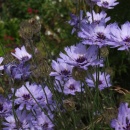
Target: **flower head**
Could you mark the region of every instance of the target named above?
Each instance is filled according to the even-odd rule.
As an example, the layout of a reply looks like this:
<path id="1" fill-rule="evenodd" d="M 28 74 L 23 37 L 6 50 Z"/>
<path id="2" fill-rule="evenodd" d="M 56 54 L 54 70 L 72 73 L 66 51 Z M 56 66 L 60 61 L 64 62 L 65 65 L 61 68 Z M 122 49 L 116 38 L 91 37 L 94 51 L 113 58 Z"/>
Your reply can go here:
<path id="1" fill-rule="evenodd" d="M 12 104 L 12 103 L 6 99 L 4 97 L 0 95 L 0 117 L 3 116 L 1 117 L 7 116 L 10 112 L 11 114 Z"/>
<path id="2" fill-rule="evenodd" d="M 121 103 L 119 109 L 118 108 L 119 112 L 118 110 L 118 115 L 117 119 L 113 119 L 111 122 L 111 127 L 115 129 L 116 130 L 130 130 L 130 108 L 128 107 L 128 103 Z"/>
<path id="3" fill-rule="evenodd" d="M 110 41 L 112 42 L 108 42 L 108 45 L 112 46 L 113 48 L 118 47 L 118 50 L 129 50 L 130 46 L 130 31 L 129 30 L 130 26 L 130 22 L 125 22 L 122 26 L 121 24 L 121 29 L 117 24 L 117 23 L 112 24 L 110 27 L 110 31 L 111 35 L 110 36 Z"/>
<path id="4" fill-rule="evenodd" d="M 111 86 L 110 79 L 110 75 L 103 73 L 99 72 L 99 80 L 100 81 L 95 81 L 98 79 L 96 79 L 97 75 L 95 72 L 92 76 L 93 76 L 93 78 L 89 77 L 90 78 L 86 78 L 86 82 L 90 88 L 91 86 L 93 89 L 96 85 L 96 82 L 98 83 L 98 86 L 99 90 L 102 90 L 106 88 Z"/>
<path id="5" fill-rule="evenodd" d="M 11 78 L 19 80 L 23 79 L 23 80 L 27 79 L 30 75 L 31 72 L 28 70 L 30 70 L 30 66 L 28 65 L 26 65 L 22 63 L 18 64 L 14 63 L 10 63 L 4 66 L 5 73 L 6 72 Z"/>
<path id="6" fill-rule="evenodd" d="M 70 14 L 71 20 L 67 22 L 71 25 L 72 27 L 73 25 L 72 34 L 79 28 L 79 24 L 82 20 L 83 15 L 83 11 L 81 9 L 80 14 L 80 16 L 79 17 L 74 14 Z"/>
<path id="7" fill-rule="evenodd" d="M 68 64 L 72 66 L 76 66 L 82 68 L 86 70 L 88 66 L 93 66 L 101 64 L 101 61 L 99 60 L 97 60 L 98 48 L 95 46 L 90 46 L 90 47 L 86 49 L 86 46 L 80 43 L 75 46 L 76 45 L 74 45 L 70 47 L 66 47 L 65 50 L 66 54 L 60 53 L 61 60 L 60 58 L 59 61 L 60 59 L 63 63 L 63 61 Z"/>
<path id="8" fill-rule="evenodd" d="M 93 22 L 97 24 L 102 23 L 104 24 L 110 20 L 110 17 L 107 17 L 106 19 L 107 14 L 103 11 L 102 11 L 99 13 L 95 13 L 94 9 L 92 12 L 93 13 L 87 12 L 87 15 L 89 23 L 93 23 Z M 92 20 L 92 16 L 93 14 L 93 18 Z"/>
<path id="9" fill-rule="evenodd" d="M 21 129 L 28 130 L 31 128 L 33 128 L 31 125 L 30 118 L 31 120 L 32 116 L 31 114 L 27 114 L 26 111 L 22 111 L 24 112 L 17 110 L 16 113 L 18 119 L 17 122 L 16 121 L 14 115 L 10 115 L 6 117 L 5 116 L 5 121 L 7 122 L 3 122 L 4 127 L 3 130 L 16 130 L 19 126 L 19 129 L 17 130 L 23 130 Z M 18 124 L 19 124 L 17 127 L 16 122 Z"/>
<path id="10" fill-rule="evenodd" d="M 118 0 L 102 0 L 98 2 L 97 1 L 97 5 L 101 7 L 109 9 L 113 9 L 114 7 L 115 6 L 120 3 L 116 1 Z"/>
<path id="11" fill-rule="evenodd" d="M 10 53 L 14 56 L 19 60 L 22 61 L 25 61 L 23 62 L 30 60 L 32 57 L 32 55 L 31 55 L 26 51 L 25 46 L 22 46 L 21 49 L 17 48 L 15 48 L 15 53 Z"/>
<path id="12" fill-rule="evenodd" d="M 56 72 L 52 72 L 51 71 L 50 76 L 56 76 L 54 77 L 58 80 L 64 79 L 65 81 L 65 79 L 70 77 L 72 72 L 72 66 L 71 66 L 66 63 L 58 61 L 57 62 L 53 60 L 52 63 L 52 67 L 55 71 Z"/>

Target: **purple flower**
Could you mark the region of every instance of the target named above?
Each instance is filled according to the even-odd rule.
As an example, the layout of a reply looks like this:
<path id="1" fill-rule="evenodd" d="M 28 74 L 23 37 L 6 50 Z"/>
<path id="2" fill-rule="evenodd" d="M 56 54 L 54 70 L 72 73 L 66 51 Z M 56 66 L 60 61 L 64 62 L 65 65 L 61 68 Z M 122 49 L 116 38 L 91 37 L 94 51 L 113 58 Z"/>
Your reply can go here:
<path id="1" fill-rule="evenodd" d="M 17 48 L 15 49 L 15 53 L 10 53 L 18 59 L 18 60 L 26 62 L 24 61 L 26 61 L 30 60 L 32 57 L 32 55 L 31 55 L 26 51 L 25 46 L 22 46 L 21 49 Z"/>
<path id="2" fill-rule="evenodd" d="M 86 83 L 87 83 L 89 87 L 95 88 L 96 86 L 96 82 L 98 82 L 98 87 L 100 91 L 106 88 L 111 86 L 110 79 L 110 75 L 103 73 L 99 72 L 99 77 L 99 81 L 95 81 L 98 80 L 98 79 L 96 79 L 97 75 L 95 72 L 92 76 L 91 78 L 91 76 L 87 78 L 86 79 Z M 92 77 L 93 77 L 93 78 L 92 79 Z"/>
<path id="3" fill-rule="evenodd" d="M 129 30 L 130 26 L 130 22 L 128 22 L 124 23 L 123 26 L 122 24 L 120 29 L 119 26 L 115 23 L 110 26 L 110 30 L 111 28 L 110 32 L 111 32 L 110 38 L 111 42 L 108 42 L 108 45 L 111 45 L 113 48 L 118 47 L 118 50 L 129 50 L 130 46 L 130 31 Z"/>
<path id="4" fill-rule="evenodd" d="M 57 61 L 57 62 L 53 60 L 52 63 L 52 67 L 55 71 L 56 72 L 52 72 L 51 71 L 50 76 L 56 76 L 54 77 L 58 80 L 66 79 L 67 77 L 67 79 L 71 76 L 72 70 L 73 67 L 63 62 L 61 62 Z"/>
<path id="5" fill-rule="evenodd" d="M 0 117 L 3 116 L 1 117 L 7 116 L 10 112 L 11 114 L 12 104 L 12 103 L 6 99 L 4 97 L 0 95 Z"/>
<path id="6" fill-rule="evenodd" d="M 46 86 L 43 88 L 42 87 L 40 84 L 37 88 L 37 91 L 35 91 L 35 95 L 34 94 L 35 99 L 39 102 L 38 103 L 44 107 L 46 107 L 47 103 L 48 105 L 52 103 L 52 94 L 49 88 Z M 36 94 L 38 96 L 35 96 Z M 37 106 L 37 104 L 34 105 Z"/>
<path id="7" fill-rule="evenodd" d="M 19 110 L 22 110 L 24 107 L 28 110 L 32 109 L 32 105 L 33 107 L 36 103 L 32 96 L 33 95 L 35 99 L 39 98 L 40 97 L 39 93 L 40 94 L 41 89 L 39 89 L 39 86 L 35 84 L 29 84 L 29 82 L 25 82 L 27 83 L 24 85 L 22 85 L 22 87 L 16 90 L 15 97 L 16 95 L 15 104 L 21 105 L 19 106 Z M 27 86 L 28 90 L 26 89 Z M 25 86 L 26 84 L 26 87 Z"/>
<path id="8" fill-rule="evenodd" d="M 116 130 L 130 130 L 130 108 L 128 107 L 128 103 L 121 103 L 119 108 L 118 111 L 118 115 L 117 119 L 113 119 L 111 122 L 111 127 L 115 129 Z"/>
<path id="9" fill-rule="evenodd" d="M 110 17 L 107 17 L 106 19 L 107 14 L 103 11 L 102 11 L 99 13 L 95 13 L 94 9 L 92 12 L 93 13 L 88 12 L 86 13 L 88 18 L 89 23 L 91 23 L 102 24 L 100 23 L 104 24 L 110 20 Z M 92 14 L 93 16 L 93 21 L 92 18 Z"/>
<path id="10" fill-rule="evenodd" d="M 79 28 L 79 25 L 82 20 L 83 15 L 83 11 L 81 9 L 80 14 L 80 16 L 79 17 L 74 14 L 70 14 L 71 20 L 67 22 L 71 25 L 72 27 L 73 25 L 72 34 Z"/>
<path id="11" fill-rule="evenodd" d="M 102 0 L 99 2 L 97 2 L 97 5 L 101 7 L 109 9 L 113 9 L 114 7 L 115 6 L 120 3 L 116 1 L 118 0 Z"/>
<path id="12" fill-rule="evenodd" d="M 54 130 L 54 127 L 53 129 L 54 125 L 51 121 L 47 116 L 47 114 L 46 116 L 43 112 L 41 113 L 37 116 L 36 120 L 34 120 L 32 121 L 36 129 L 37 130 Z M 49 114 L 48 116 L 52 119 L 53 119 L 53 115 Z"/>
<path id="13" fill-rule="evenodd" d="M 101 60 L 97 60 L 98 50 L 97 46 L 90 46 L 90 47 L 86 49 L 86 46 L 80 43 L 75 46 L 74 45 L 70 47 L 66 47 L 65 50 L 66 54 L 62 53 L 60 53 L 60 57 L 63 59 L 58 59 L 59 61 L 64 62 L 72 66 L 75 66 L 80 67 L 86 70 L 88 67 L 89 66 L 101 65 Z"/>
<path id="14" fill-rule="evenodd" d="M 109 42 L 108 39 L 110 36 L 109 37 L 110 33 L 110 27 L 109 25 L 107 26 L 100 24 L 97 25 L 93 24 L 83 24 L 85 23 L 81 24 L 80 31 L 78 33 L 78 37 L 82 38 L 82 43 L 86 45 L 97 45 L 101 48 L 102 46 L 106 46 L 108 43 Z"/>
<path id="15" fill-rule="evenodd" d="M 25 80 L 25 79 L 29 78 L 31 72 L 28 70 L 30 70 L 30 66 L 28 65 L 26 65 L 22 63 L 18 64 L 14 63 L 10 63 L 4 66 L 5 73 L 6 72 L 11 78 L 19 80 L 21 79 Z"/>
<path id="16" fill-rule="evenodd" d="M 31 114 L 27 114 L 24 110 L 23 112 L 21 111 L 16 111 L 17 118 L 16 119 L 18 118 L 17 123 L 19 128 L 17 129 L 16 121 L 14 115 L 10 115 L 7 117 L 5 117 L 5 121 L 7 122 L 3 122 L 3 125 L 6 126 L 2 129 L 5 130 L 24 130 L 22 129 L 27 130 L 29 130 L 31 127 L 31 130 L 34 130 L 32 125 L 31 124 L 30 120 L 32 117 L 32 115 Z"/>

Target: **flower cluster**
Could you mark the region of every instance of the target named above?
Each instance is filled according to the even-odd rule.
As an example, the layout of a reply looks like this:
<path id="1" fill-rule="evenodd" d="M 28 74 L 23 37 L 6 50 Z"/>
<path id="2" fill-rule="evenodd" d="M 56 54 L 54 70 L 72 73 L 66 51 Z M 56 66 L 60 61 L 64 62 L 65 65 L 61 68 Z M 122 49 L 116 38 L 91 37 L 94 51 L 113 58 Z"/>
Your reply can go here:
<path id="1" fill-rule="evenodd" d="M 69 47 L 65 47 L 64 52 L 60 52 L 59 56 L 56 60 L 52 60 L 51 66 L 53 70 L 49 74 L 53 80 L 53 87 L 47 86 L 51 84 L 49 83 L 41 81 L 33 82 L 33 76 L 29 79 L 31 72 L 29 61 L 33 58 L 31 54 L 29 54 L 24 46 L 15 49 L 15 53 L 11 53 L 17 60 L 8 64 L 0 66 L 0 70 L 3 70 L 12 80 L 10 80 L 14 82 L 17 80 L 22 82 L 16 82 L 17 86 L 13 86 L 9 95 L 7 94 L 8 99 L 0 95 L 0 118 L 2 118 L 2 122 L 3 130 L 54 130 L 55 128 L 54 121 L 57 121 L 54 118 L 61 114 L 59 110 L 66 112 L 66 110 L 74 110 L 74 108 L 77 113 L 81 105 L 83 111 L 87 105 L 81 104 L 77 105 L 71 98 L 76 98 L 75 99 L 79 96 L 79 92 L 84 95 L 81 95 L 82 99 L 86 98 L 86 102 L 90 103 L 90 108 L 96 105 L 94 103 L 96 98 L 100 99 L 100 94 L 107 88 L 112 87 L 110 76 L 107 72 L 104 72 L 105 62 L 105 56 L 102 56 L 102 49 L 106 49 L 108 47 L 114 48 L 118 48 L 118 50 L 125 50 L 129 51 L 130 47 L 130 35 L 129 30 L 130 26 L 130 22 L 125 23 L 119 27 L 117 23 L 109 24 L 107 23 L 111 18 L 107 16 L 106 12 L 104 11 L 97 13 L 93 10 L 90 12 L 85 12 L 85 17 L 83 16 L 83 12 L 81 9 L 79 17 L 71 13 L 71 20 L 67 22 L 73 27 L 72 33 L 77 32 L 77 36 L 80 38 L 80 42 L 76 44 Z M 111 127 L 117 130 L 130 130 L 130 115 L 129 117 L 130 109 L 127 103 L 122 103 L 119 108 L 118 118 L 111 121 Z M 104 10 L 108 9 L 112 9 L 119 3 L 115 0 L 86 0 L 92 9 L 96 5 L 100 7 Z M 101 98 L 102 108 L 105 109 L 105 100 Z M 60 95 L 64 96 L 59 100 L 63 100 L 59 103 L 56 99 Z M 99 94 L 92 95 L 95 89 L 99 90 Z M 0 56 L 0 65 L 4 58 Z M 101 113 L 98 111 L 93 114 L 97 115 Z M 70 97 L 70 100 L 66 100 L 65 97 Z M 27 11 L 32 13 L 32 8 Z M 76 130 L 77 128 L 76 124 L 74 124 Z M 61 107 L 65 107 L 64 111 Z M 64 125 L 64 121 L 60 123 Z M 97 107 L 101 105 L 98 103 Z M 69 109 L 66 107 L 71 106 Z M 59 109 L 55 108 L 59 106 Z M 72 117 L 70 120 L 74 120 Z M 47 77 L 46 81 L 49 79 Z M 35 28 L 33 31 L 35 32 Z"/>
<path id="2" fill-rule="evenodd" d="M 81 43 L 85 44 L 86 45 L 96 45 L 100 48 L 104 46 L 109 46 L 113 48 L 118 48 L 118 50 L 125 50 L 129 51 L 130 45 L 130 32 L 129 34 L 130 23 L 129 21 L 125 22 L 120 28 L 116 22 L 112 24 L 107 24 L 107 23 L 110 19 L 110 17 L 106 17 L 107 15 L 104 10 L 99 13 L 95 13 L 95 12 L 93 9 L 92 12 L 86 12 L 86 16 L 84 18 L 82 12 L 80 17 L 79 17 L 73 14 L 71 14 L 71 18 L 72 18 L 69 22 L 70 25 L 74 27 L 73 32 L 76 30 L 77 30 L 78 37 L 81 38 Z M 115 1 L 117 0 L 100 0 L 98 1 L 92 1 L 95 3 L 99 6 L 104 8 L 111 9 L 116 5 L 119 3 Z"/>
<path id="3" fill-rule="evenodd" d="M 52 60 L 52 68 L 53 68 L 55 72 L 51 72 L 50 75 L 51 76 L 55 77 L 57 87 L 56 88 L 59 92 L 63 92 L 66 95 L 70 94 L 75 96 L 76 92 L 81 92 L 81 85 L 80 81 L 76 81 L 72 73 L 72 70 L 74 74 L 75 73 L 74 71 L 75 67 L 76 67 L 84 71 L 87 71 L 89 67 L 94 67 L 98 65 L 101 67 L 103 66 L 103 58 L 97 59 L 98 55 L 98 47 L 94 45 L 87 48 L 86 47 L 86 46 L 81 43 L 78 43 L 78 44 L 68 47 L 65 48 L 65 50 L 66 54 L 62 53 L 62 52 L 58 55 L 60 55 L 60 58 L 57 58 L 57 61 Z M 99 80 L 100 84 L 99 85 L 99 89 L 101 90 L 107 87 L 109 87 L 111 86 L 110 81 L 110 75 L 106 74 L 101 74 L 100 72 Z M 95 79 L 93 82 L 92 79 L 87 79 L 87 76 L 86 79 L 86 83 L 87 83 L 89 87 L 95 87 L 95 86 L 94 82 L 96 81 L 96 75 L 95 73 L 93 76 Z"/>
<path id="4" fill-rule="evenodd" d="M 2 124 L 3 128 L 3 130 L 17 130 L 15 129 L 22 130 L 30 130 L 53 130 L 54 128 L 53 120 L 53 116 L 52 112 L 55 105 L 53 100 L 52 97 L 53 96 L 49 88 L 44 84 L 31 83 L 27 81 L 21 86 L 12 88 L 11 87 L 12 93 L 9 94 L 9 100 L 8 100 L 2 96 L 0 96 L 0 116 L 3 120 Z M 18 60 L 18 62 L 13 62 L 6 65 L 0 67 L 0 70 L 4 69 L 7 75 L 14 79 L 21 80 L 27 80 L 31 73 L 30 71 L 30 67 L 28 63 L 28 62 L 32 57 L 32 55 L 27 52 L 24 46 L 20 49 L 16 47 L 15 51 L 16 52 L 11 54 L 16 57 Z M 3 59 L 1 56 L 0 61 L 2 64 Z"/>
<path id="5" fill-rule="evenodd" d="M 52 121 L 53 119 L 53 115 L 50 110 L 47 106 L 47 103 L 49 106 L 49 104 L 53 105 L 52 94 L 50 90 L 49 90 L 47 86 L 43 86 L 43 89 L 41 85 L 33 84 L 28 83 L 30 82 L 26 82 L 26 84 L 21 86 L 20 88 L 15 91 L 15 89 L 16 88 L 12 89 L 12 102 L 14 102 L 14 107 L 17 106 L 17 107 L 14 115 L 14 111 L 12 111 L 12 103 L 4 99 L 3 101 L 3 97 L 0 97 L 0 116 L 4 117 L 5 121 L 3 122 L 3 126 L 4 126 L 3 130 L 12 130 L 20 128 L 18 129 L 20 130 L 24 129 L 27 130 L 29 129 L 34 130 L 40 130 L 44 129 L 49 130 L 53 130 L 54 125 L 53 125 Z M 42 109 L 48 111 L 49 116 L 44 113 Z M 13 94 L 15 97 L 15 99 L 13 99 Z M 39 104 L 42 107 L 40 108 L 39 109 Z M 2 100 L 2 104 L 1 102 Z"/>

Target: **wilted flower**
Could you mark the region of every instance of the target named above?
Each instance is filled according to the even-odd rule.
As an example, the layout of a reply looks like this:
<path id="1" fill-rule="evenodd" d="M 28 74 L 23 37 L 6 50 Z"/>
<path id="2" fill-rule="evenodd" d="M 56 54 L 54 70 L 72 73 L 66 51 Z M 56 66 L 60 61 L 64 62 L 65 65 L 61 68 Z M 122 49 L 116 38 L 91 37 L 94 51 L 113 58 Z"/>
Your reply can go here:
<path id="1" fill-rule="evenodd" d="M 130 130 L 130 108 L 128 107 L 128 103 L 121 103 L 119 109 L 118 108 L 119 112 L 118 110 L 118 115 L 117 119 L 113 119 L 111 122 L 111 127 L 115 129 L 116 130 Z"/>
<path id="2" fill-rule="evenodd" d="M 2 116 L 3 117 L 8 115 L 11 111 L 12 107 L 12 103 L 6 99 L 2 96 L 0 94 L 0 118 Z"/>
<path id="3" fill-rule="evenodd" d="M 30 75 L 31 72 L 28 70 L 30 70 L 30 66 L 28 65 L 26 65 L 22 63 L 18 64 L 14 63 L 10 63 L 4 66 L 5 73 L 6 72 L 11 78 L 19 80 L 23 79 L 23 80 L 27 79 Z"/>
<path id="4" fill-rule="evenodd" d="M 97 45 L 101 48 L 102 46 L 106 46 L 107 45 L 109 41 L 108 40 L 110 33 L 110 27 L 109 25 L 107 26 L 101 24 L 99 25 L 92 24 L 82 23 L 80 27 L 80 31 L 78 33 L 78 37 L 82 38 L 82 43 L 86 45 Z"/>
<path id="5" fill-rule="evenodd" d="M 101 7 L 109 9 L 113 9 L 114 7 L 115 6 L 120 3 L 116 1 L 118 0 L 102 0 L 98 2 L 97 1 L 97 5 Z"/>
<path id="6" fill-rule="evenodd" d="M 101 0 L 86 0 L 86 2 L 89 6 L 93 7 L 96 3 L 100 1 Z"/>
<path id="7" fill-rule="evenodd" d="M 24 62 L 30 60 L 32 57 L 32 55 L 27 52 L 24 45 L 23 47 L 22 45 L 21 49 L 17 48 L 15 48 L 15 53 L 10 53 L 17 58 L 19 60 Z"/>
<path id="8" fill-rule="evenodd" d="M 99 72 L 99 77 L 99 81 L 95 81 L 98 80 L 97 78 L 96 80 L 97 74 L 98 73 L 94 73 L 93 76 L 92 74 L 93 78 L 92 77 L 86 78 L 86 83 L 87 83 L 89 87 L 95 88 L 96 87 L 96 83 L 98 83 L 98 86 L 99 90 L 102 90 L 106 88 L 111 86 L 110 79 L 110 75 L 107 75 L 109 74 Z"/>
<path id="9" fill-rule="evenodd" d="M 55 86 L 56 84 L 55 89 L 59 92 L 61 92 L 65 94 L 66 95 L 70 94 L 71 95 L 75 95 L 77 91 L 78 92 L 81 92 L 81 85 L 80 81 L 77 81 L 72 78 L 69 78 L 68 80 L 64 82 L 62 81 L 57 82 L 56 80 L 56 82 Z"/>
<path id="10" fill-rule="evenodd" d="M 79 25 L 82 20 L 83 15 L 83 11 L 81 9 L 80 12 L 80 16 L 76 16 L 75 14 L 70 14 L 71 20 L 67 22 L 72 26 L 73 26 L 72 33 L 73 34 L 79 27 Z"/>

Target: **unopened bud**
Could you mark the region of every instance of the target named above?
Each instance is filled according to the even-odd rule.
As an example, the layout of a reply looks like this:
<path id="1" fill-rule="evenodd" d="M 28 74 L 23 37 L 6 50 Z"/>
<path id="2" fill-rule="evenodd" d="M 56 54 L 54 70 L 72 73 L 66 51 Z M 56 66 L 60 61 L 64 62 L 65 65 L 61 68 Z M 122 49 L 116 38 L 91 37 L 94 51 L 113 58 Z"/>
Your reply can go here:
<path id="1" fill-rule="evenodd" d="M 107 67 L 105 70 L 105 72 L 111 76 L 114 76 L 114 72 L 112 68 L 111 67 Z"/>
<path id="2" fill-rule="evenodd" d="M 1 86 L 0 88 L 0 94 L 3 94 L 4 92 L 4 90 Z"/>
<path id="3" fill-rule="evenodd" d="M 67 111 L 71 111 L 75 109 L 75 102 L 71 99 L 67 99 L 63 101 L 63 106 Z"/>
<path id="4" fill-rule="evenodd" d="M 74 67 L 72 71 L 72 77 L 76 80 L 84 80 L 86 78 L 87 74 L 86 70 L 82 69 L 84 68 Z"/>
<path id="5" fill-rule="evenodd" d="M 101 57 L 107 57 L 109 55 L 109 51 L 107 47 L 102 47 L 100 50 Z"/>

